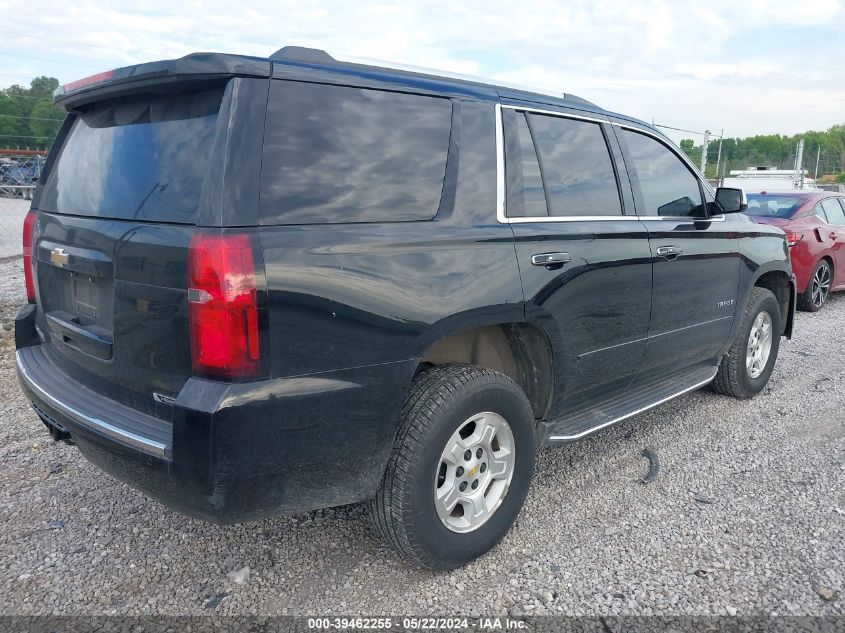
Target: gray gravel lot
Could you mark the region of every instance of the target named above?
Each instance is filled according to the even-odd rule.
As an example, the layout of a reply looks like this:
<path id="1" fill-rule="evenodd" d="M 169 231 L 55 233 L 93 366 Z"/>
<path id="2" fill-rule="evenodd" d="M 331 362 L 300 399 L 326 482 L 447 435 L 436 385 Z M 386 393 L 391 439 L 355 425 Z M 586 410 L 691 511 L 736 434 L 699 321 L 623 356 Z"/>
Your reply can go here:
<path id="1" fill-rule="evenodd" d="M 13 256 L 20 255 L 22 250 L 22 230 L 24 218 L 31 204 L 29 200 L 0 197 L 0 260 Z"/>
<path id="2" fill-rule="evenodd" d="M 0 443 L 0 614 L 310 614 L 317 613 L 514 614 L 845 614 L 845 379 L 842 368 L 845 357 L 845 296 L 839 296 L 818 315 L 799 314 L 795 340 L 785 343 L 769 389 L 752 401 L 737 401 L 702 391 L 678 399 L 576 444 L 542 450 L 529 498 L 516 527 L 493 553 L 453 573 L 430 573 L 401 562 L 378 539 L 360 507 L 345 507 L 230 527 L 215 527 L 174 513 L 90 466 L 74 448 L 51 442 L 16 387 L 12 338 L 7 331 L 0 342 L 0 384 L 3 392 Z M 663 466 L 653 484 L 640 483 L 649 466 L 641 453 L 647 447 L 655 450 Z M 11 284 L 21 269 L 3 265 L 3 302 L 18 303 Z"/>

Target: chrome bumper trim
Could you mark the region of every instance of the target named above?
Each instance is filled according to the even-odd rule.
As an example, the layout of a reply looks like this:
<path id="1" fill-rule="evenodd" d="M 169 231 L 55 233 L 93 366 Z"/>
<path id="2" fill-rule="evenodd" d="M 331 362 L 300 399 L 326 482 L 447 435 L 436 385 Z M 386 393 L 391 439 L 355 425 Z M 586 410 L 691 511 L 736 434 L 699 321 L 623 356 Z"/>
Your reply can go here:
<path id="1" fill-rule="evenodd" d="M 165 458 L 169 457 L 169 446 L 160 442 L 139 435 L 117 427 L 104 420 L 87 415 L 60 400 L 43 389 L 28 372 L 21 358 L 21 352 L 16 350 L 16 364 L 20 378 L 29 388 L 53 407 L 82 427 L 90 429 L 105 436 L 143 452 L 158 457 Z"/>

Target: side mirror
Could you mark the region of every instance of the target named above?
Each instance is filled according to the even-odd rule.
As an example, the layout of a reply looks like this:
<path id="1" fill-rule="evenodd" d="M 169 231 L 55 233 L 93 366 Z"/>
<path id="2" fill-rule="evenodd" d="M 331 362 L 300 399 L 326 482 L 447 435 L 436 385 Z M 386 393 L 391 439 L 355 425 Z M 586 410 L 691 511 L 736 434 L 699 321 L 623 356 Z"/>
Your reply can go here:
<path id="1" fill-rule="evenodd" d="M 720 213 L 743 213 L 747 210 L 748 206 L 747 198 L 743 189 L 731 188 L 720 188 L 717 189 L 715 198 L 717 208 Z"/>

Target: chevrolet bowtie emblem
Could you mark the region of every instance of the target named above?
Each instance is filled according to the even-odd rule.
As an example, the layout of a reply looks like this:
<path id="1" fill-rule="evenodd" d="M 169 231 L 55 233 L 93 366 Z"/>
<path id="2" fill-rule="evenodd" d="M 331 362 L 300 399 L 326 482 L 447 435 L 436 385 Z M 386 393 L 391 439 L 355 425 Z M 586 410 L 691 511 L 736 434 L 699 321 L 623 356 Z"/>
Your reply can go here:
<path id="1" fill-rule="evenodd" d="M 50 260 L 52 264 L 57 266 L 62 267 L 66 266 L 69 260 L 69 256 L 63 248 L 56 248 L 51 251 L 50 256 Z"/>

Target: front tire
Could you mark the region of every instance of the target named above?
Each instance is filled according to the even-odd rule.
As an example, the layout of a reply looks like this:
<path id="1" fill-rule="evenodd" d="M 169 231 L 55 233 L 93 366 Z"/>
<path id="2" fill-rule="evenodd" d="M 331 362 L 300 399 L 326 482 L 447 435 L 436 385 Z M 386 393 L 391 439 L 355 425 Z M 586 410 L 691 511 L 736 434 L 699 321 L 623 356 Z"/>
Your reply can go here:
<path id="1" fill-rule="evenodd" d="M 804 292 L 799 295 L 798 300 L 798 306 L 802 311 L 813 312 L 819 311 L 823 306 L 828 298 L 833 277 L 833 273 L 830 263 L 826 260 L 822 258 L 816 266 Z"/>
<path id="2" fill-rule="evenodd" d="M 772 292 L 766 288 L 754 287 L 745 309 L 736 339 L 727 354 L 723 357 L 711 387 L 717 393 L 743 399 L 751 398 L 762 390 L 768 382 L 778 355 L 780 338 L 782 330 L 780 305 Z"/>
<path id="3" fill-rule="evenodd" d="M 504 537 L 516 519 L 527 494 L 535 463 L 535 424 L 531 408 L 524 393 L 511 379 L 498 372 L 470 365 L 448 364 L 429 368 L 415 377 L 403 410 L 398 434 L 384 478 L 375 498 L 370 503 L 370 512 L 380 534 L 400 554 L 423 566 L 437 570 L 455 569 L 488 552 Z"/>

